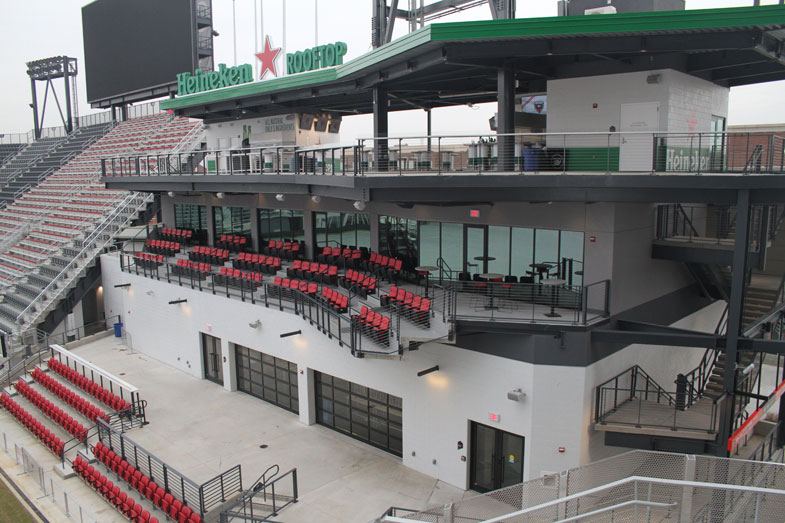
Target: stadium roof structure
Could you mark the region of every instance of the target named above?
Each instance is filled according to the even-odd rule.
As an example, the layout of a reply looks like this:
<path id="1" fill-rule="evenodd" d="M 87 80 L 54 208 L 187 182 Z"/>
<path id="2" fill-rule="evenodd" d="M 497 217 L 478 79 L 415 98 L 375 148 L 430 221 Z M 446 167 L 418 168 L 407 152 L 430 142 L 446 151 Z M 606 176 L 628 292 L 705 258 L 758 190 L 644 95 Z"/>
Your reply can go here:
<path id="1" fill-rule="evenodd" d="M 728 87 L 785 79 L 785 5 L 767 6 L 623 14 L 480 21 L 432 24 L 336 67 L 218 89 L 163 101 L 160 106 L 183 116 L 205 119 L 206 123 L 286 113 L 328 111 L 346 115 L 373 113 L 374 89 L 385 89 L 391 111 L 497 101 L 498 70 L 505 66 L 513 69 L 518 93 L 544 92 L 548 80 L 662 69 L 676 70 Z"/>

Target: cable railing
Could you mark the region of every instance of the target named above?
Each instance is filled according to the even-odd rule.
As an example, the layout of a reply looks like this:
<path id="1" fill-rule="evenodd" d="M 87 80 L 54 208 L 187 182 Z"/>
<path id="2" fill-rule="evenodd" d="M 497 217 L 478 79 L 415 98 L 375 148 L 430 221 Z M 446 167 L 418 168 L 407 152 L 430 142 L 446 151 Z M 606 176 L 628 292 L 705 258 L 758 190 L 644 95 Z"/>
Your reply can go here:
<path id="1" fill-rule="evenodd" d="M 355 357 L 366 354 L 389 355 L 399 355 L 402 350 L 400 343 L 400 316 L 392 316 L 388 331 L 377 336 L 375 330 L 364 329 L 353 317 L 359 317 L 362 312 L 359 305 L 350 305 L 345 312 L 340 312 L 319 298 L 300 291 L 264 282 L 257 283 L 246 280 L 237 281 L 212 272 L 208 273 L 194 269 L 185 268 L 165 262 L 136 259 L 133 255 L 119 253 L 120 265 L 122 271 L 197 290 L 231 298 L 238 298 L 242 301 L 296 314 L 315 327 L 330 339 L 335 339 L 339 346 L 348 346 Z"/>
<path id="2" fill-rule="evenodd" d="M 587 285 L 568 285 L 566 281 L 558 279 L 544 280 L 540 283 L 528 283 L 493 281 L 485 281 L 479 279 L 475 281 L 448 281 L 444 286 L 448 295 L 451 320 L 471 319 L 492 321 L 568 323 L 585 325 L 597 319 L 610 316 L 610 280 L 605 280 Z"/>
<path id="3" fill-rule="evenodd" d="M 102 159 L 103 176 L 236 175 L 291 174 L 319 176 L 357 176 L 380 175 L 388 176 L 461 174 L 575 174 L 650 173 L 699 175 L 704 174 L 785 174 L 785 142 L 782 137 L 769 133 L 704 133 L 582 132 L 566 133 L 531 133 L 412 136 L 358 139 L 356 143 L 325 146 L 251 146 L 228 150 L 199 151 L 190 155 L 176 154 L 176 171 L 151 169 L 149 165 L 169 164 L 168 155 L 150 156 L 142 155 L 118 156 Z"/>

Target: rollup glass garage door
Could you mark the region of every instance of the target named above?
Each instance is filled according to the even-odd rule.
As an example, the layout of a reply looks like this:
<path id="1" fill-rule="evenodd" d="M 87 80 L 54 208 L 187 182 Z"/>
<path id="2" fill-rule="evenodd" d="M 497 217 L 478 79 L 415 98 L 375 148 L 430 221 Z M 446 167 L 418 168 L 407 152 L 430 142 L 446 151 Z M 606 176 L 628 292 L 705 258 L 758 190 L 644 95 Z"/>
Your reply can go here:
<path id="1" fill-rule="evenodd" d="M 316 394 L 317 422 L 328 427 L 398 456 L 402 456 L 402 400 L 398 397 L 326 374 L 315 372 Z"/>
<path id="2" fill-rule="evenodd" d="M 239 345 L 235 345 L 235 355 L 238 390 L 252 395 L 295 413 L 299 413 L 297 364 L 289 361 L 271 356 Z"/>

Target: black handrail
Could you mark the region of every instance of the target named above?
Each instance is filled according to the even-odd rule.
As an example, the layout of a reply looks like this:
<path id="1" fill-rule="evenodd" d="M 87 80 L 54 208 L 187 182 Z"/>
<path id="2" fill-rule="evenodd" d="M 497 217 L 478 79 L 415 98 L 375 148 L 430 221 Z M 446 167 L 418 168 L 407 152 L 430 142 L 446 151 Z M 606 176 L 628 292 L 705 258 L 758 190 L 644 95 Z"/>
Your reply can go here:
<path id="1" fill-rule="evenodd" d="M 278 515 L 285 507 L 298 501 L 298 490 L 297 469 L 293 468 L 282 475 L 276 477 L 259 488 L 249 490 L 231 506 L 220 513 L 220 523 L 226 523 L 239 519 L 256 523 L 265 522 Z M 291 476 L 291 494 L 280 494 L 276 492 L 276 485 Z M 254 502 L 254 498 L 259 496 L 263 498 L 262 502 Z"/>
<path id="2" fill-rule="evenodd" d="M 604 417 L 615 410 L 623 404 L 635 398 L 637 393 L 643 392 L 648 400 L 650 395 L 660 404 L 665 399 L 669 405 L 676 405 L 676 397 L 662 387 L 638 365 L 634 365 L 597 386 L 596 390 L 595 413 L 595 422 L 602 422 Z M 614 393 L 612 405 L 606 405 L 603 390 L 609 390 Z M 644 380 L 645 388 L 639 389 L 637 384 Z M 630 386 L 622 386 L 628 382 Z"/>
<path id="3" fill-rule="evenodd" d="M 700 361 L 697 366 L 685 375 L 687 391 L 686 404 L 687 408 L 694 404 L 698 399 L 704 395 L 706 387 L 720 353 L 720 349 L 708 347 L 705 351 Z M 714 335 L 722 335 L 727 328 L 727 322 L 728 306 L 727 304 L 715 328 Z"/>

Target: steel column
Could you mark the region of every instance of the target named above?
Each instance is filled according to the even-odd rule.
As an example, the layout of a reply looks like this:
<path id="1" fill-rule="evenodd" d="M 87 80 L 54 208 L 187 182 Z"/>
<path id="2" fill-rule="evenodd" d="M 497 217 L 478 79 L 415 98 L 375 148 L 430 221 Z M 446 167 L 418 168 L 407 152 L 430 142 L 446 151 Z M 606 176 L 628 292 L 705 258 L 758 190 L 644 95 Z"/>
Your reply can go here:
<path id="1" fill-rule="evenodd" d="M 497 72 L 497 102 L 498 106 L 497 123 L 497 143 L 498 171 L 512 171 L 514 167 L 514 137 L 502 135 L 514 133 L 515 87 L 515 78 L 512 64 L 506 63 Z"/>
<path id="2" fill-rule="evenodd" d="M 720 406 L 720 419 L 717 443 L 717 455 L 724 457 L 728 457 L 727 444 L 733 428 L 733 422 L 736 381 L 736 366 L 738 351 L 738 344 L 741 332 L 746 266 L 746 259 L 749 241 L 750 191 L 744 188 L 738 192 L 736 210 L 737 222 L 732 271 L 731 289 L 728 313 L 726 348 L 726 361 L 723 380 L 723 390 L 726 395 L 726 399 Z"/>
<path id="3" fill-rule="evenodd" d="M 35 139 L 39 139 L 41 132 L 39 125 L 38 116 L 38 110 L 36 88 L 35 79 L 31 78 L 32 105 L 32 107 L 34 114 L 34 129 Z"/>
<path id="4" fill-rule="evenodd" d="M 387 136 L 388 136 L 388 97 L 386 89 L 376 86 L 373 90 L 373 100 L 374 98 L 373 111 L 374 155 L 375 170 L 382 171 L 388 170 L 389 162 L 389 156 Z"/>

